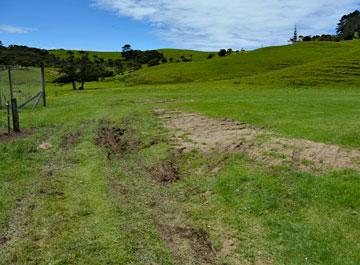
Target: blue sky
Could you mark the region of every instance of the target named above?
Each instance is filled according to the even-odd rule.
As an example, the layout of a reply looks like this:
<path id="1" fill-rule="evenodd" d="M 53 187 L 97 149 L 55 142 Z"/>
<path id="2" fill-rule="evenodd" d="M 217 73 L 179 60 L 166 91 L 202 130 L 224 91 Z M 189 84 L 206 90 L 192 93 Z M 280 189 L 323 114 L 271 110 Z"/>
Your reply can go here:
<path id="1" fill-rule="evenodd" d="M 130 43 L 136 49 L 152 49 L 168 47 L 207 50 L 216 50 L 220 48 L 249 49 L 257 48 L 262 46 L 286 44 L 292 33 L 295 24 L 299 26 L 299 33 L 303 35 L 325 33 L 333 33 L 339 18 L 343 15 L 359 7 L 359 0 L 224 0 L 220 1 L 216 0 L 30 0 L 0 0 L 0 39 L 5 45 L 12 44 L 20 44 L 44 48 L 57 48 L 95 50 L 119 50 L 123 44 Z"/>

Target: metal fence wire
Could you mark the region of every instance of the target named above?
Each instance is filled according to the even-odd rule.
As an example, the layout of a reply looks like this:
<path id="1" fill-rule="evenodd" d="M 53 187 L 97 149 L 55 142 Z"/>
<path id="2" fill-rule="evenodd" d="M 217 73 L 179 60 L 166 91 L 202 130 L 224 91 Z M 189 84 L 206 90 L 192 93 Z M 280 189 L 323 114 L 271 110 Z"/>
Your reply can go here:
<path id="1" fill-rule="evenodd" d="M 16 99 L 19 110 L 24 109 L 34 109 L 39 106 L 43 105 L 44 87 L 44 78 L 42 69 L 37 67 L 14 67 L 0 66 L 0 129 L 8 129 L 8 109 L 7 105 L 12 103 L 11 102 L 12 97 Z"/>

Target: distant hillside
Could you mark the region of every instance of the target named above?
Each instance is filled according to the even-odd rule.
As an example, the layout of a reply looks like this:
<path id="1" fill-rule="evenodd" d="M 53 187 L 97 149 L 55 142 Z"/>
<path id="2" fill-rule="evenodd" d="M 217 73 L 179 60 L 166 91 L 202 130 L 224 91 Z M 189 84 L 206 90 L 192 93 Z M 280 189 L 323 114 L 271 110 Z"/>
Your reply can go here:
<path id="1" fill-rule="evenodd" d="M 284 70 L 284 76 L 287 68 L 289 72 L 289 80 L 291 79 L 297 71 L 304 71 L 302 78 L 305 78 L 307 69 L 306 65 L 310 63 L 312 68 L 316 68 L 319 60 L 319 71 L 325 71 L 327 75 L 332 71 L 343 71 L 342 75 L 346 75 L 346 70 L 352 74 L 352 66 L 342 66 L 341 60 L 349 61 L 351 65 L 357 64 L 358 60 L 358 56 L 354 56 L 355 53 L 360 51 L 360 41 L 347 41 L 345 42 L 306 42 L 293 45 L 263 48 L 243 54 L 235 54 L 222 58 L 217 56 L 208 60 L 195 60 L 192 62 L 182 63 L 170 63 L 144 69 L 134 72 L 127 77 L 127 83 L 132 84 L 171 83 L 201 81 L 236 79 L 258 75 L 269 74 L 280 70 Z M 295 69 L 293 75 L 290 75 L 293 71 L 289 68 L 299 66 L 298 70 Z M 323 70 L 320 70 L 322 64 L 324 66 Z M 280 77 L 274 74 L 275 79 Z M 310 74 L 315 72 L 309 70 Z M 304 68 L 299 67 L 304 64 Z"/>
<path id="2" fill-rule="evenodd" d="M 359 49 L 356 49 L 356 51 L 346 52 L 340 55 L 328 57 L 324 59 L 282 69 L 281 70 L 273 71 L 240 79 L 235 83 L 258 84 L 264 85 L 275 84 L 284 85 L 295 87 L 310 86 L 327 85 L 331 84 L 338 85 L 347 85 L 360 84 L 360 58 L 358 57 Z"/>
<path id="3" fill-rule="evenodd" d="M 158 51 L 164 54 L 164 56 L 169 60 L 171 57 L 175 61 L 182 58 L 180 57 L 183 56 L 187 58 L 191 58 L 193 62 L 204 61 L 206 60 L 209 54 L 217 54 L 217 52 L 206 52 L 190 50 L 170 49 L 159 49 Z"/>
<path id="4" fill-rule="evenodd" d="M 189 50 L 171 49 L 159 49 L 158 51 L 164 54 L 165 58 L 169 60 L 171 58 L 175 61 L 179 59 L 183 56 L 186 58 L 191 58 L 193 62 L 197 61 L 201 61 L 206 60 L 209 54 L 216 54 L 216 52 L 205 52 Z M 96 55 L 97 56 L 106 59 L 118 59 L 122 58 L 120 50 L 119 52 L 107 52 L 89 51 L 85 51 L 87 52 L 92 56 Z M 57 50 L 50 50 L 49 52 L 61 58 L 64 58 L 68 55 L 66 55 L 69 50 L 59 49 Z M 70 50 L 75 53 L 79 52 L 79 50 Z"/>
<path id="5" fill-rule="evenodd" d="M 107 60 L 110 59 L 120 59 L 121 57 L 121 53 L 119 52 L 107 52 L 89 51 L 85 51 L 87 52 L 91 55 L 89 56 L 92 57 L 95 55 L 102 58 Z M 61 58 L 66 58 L 68 50 L 60 49 L 56 49 L 58 50 L 49 50 L 50 53 L 55 55 Z M 79 52 L 79 50 L 70 50 L 75 53 Z"/>

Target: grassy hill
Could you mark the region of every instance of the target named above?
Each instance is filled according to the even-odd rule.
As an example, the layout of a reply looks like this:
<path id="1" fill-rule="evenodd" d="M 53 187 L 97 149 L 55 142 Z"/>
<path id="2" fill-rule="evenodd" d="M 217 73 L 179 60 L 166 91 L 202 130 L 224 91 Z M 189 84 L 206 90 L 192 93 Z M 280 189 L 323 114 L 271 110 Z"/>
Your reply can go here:
<path id="1" fill-rule="evenodd" d="M 89 56 L 92 57 L 95 55 L 104 59 L 120 59 L 121 57 L 121 53 L 119 52 L 108 52 L 90 51 L 85 51 L 87 52 L 91 55 Z M 64 58 L 68 55 L 66 55 L 69 50 L 59 49 L 55 50 L 50 50 L 49 52 L 61 58 Z M 79 50 L 70 50 L 75 53 L 79 52 Z"/>
<path id="2" fill-rule="evenodd" d="M 312 69 L 316 68 L 319 61 L 320 69 L 322 64 L 328 65 L 322 69 L 327 72 L 332 68 L 332 58 L 337 59 L 337 66 L 333 66 L 338 69 L 341 68 L 345 71 L 341 75 L 346 75 L 346 69 L 352 70 L 352 65 L 356 65 L 358 60 L 354 56 L 360 49 L 360 42 L 350 41 L 347 42 L 316 42 L 300 43 L 293 45 L 263 48 L 251 52 L 240 54 L 234 54 L 230 56 L 222 58 L 218 57 L 208 60 L 199 60 L 188 63 L 178 63 L 166 64 L 150 68 L 143 69 L 132 74 L 127 79 L 128 83 L 133 84 L 177 83 L 182 82 L 205 81 L 233 79 L 269 73 L 279 70 L 287 69 L 291 72 L 293 67 L 314 63 L 310 65 Z M 299 76 L 303 76 L 304 71 L 308 68 L 305 66 Z M 341 61 L 345 59 L 345 64 Z M 346 65 L 347 61 L 351 65 Z M 309 71 L 313 74 L 313 69 Z M 290 78 L 294 78 L 293 74 Z M 295 67 L 294 71 L 298 70 Z"/>
<path id="3" fill-rule="evenodd" d="M 343 85 L 350 85 L 359 84 L 360 80 L 360 60 L 357 58 L 358 50 L 357 51 L 347 52 L 341 55 L 327 57 L 326 59 L 318 60 L 312 62 L 277 70 L 240 79 L 236 83 L 240 85 L 241 83 L 260 85 L 283 85 L 297 87 L 305 86 Z"/>
<path id="4" fill-rule="evenodd" d="M 172 58 L 172 62 L 153 67 L 146 67 L 130 74 L 125 77 L 126 82 L 131 85 L 148 84 L 161 84 L 229 80 L 233 80 L 238 84 L 244 83 L 249 84 L 275 84 L 290 86 L 310 86 L 319 84 L 344 82 L 350 84 L 359 83 L 360 61 L 356 56 L 360 50 L 360 41 L 347 41 L 345 42 L 307 42 L 284 46 L 268 47 L 244 53 L 234 53 L 230 56 L 224 57 L 217 56 L 215 52 L 205 52 L 190 50 L 168 49 L 159 49 L 168 60 Z M 97 56 L 106 59 L 121 59 L 121 52 L 103 52 L 89 51 L 90 56 Z M 51 50 L 50 52 L 61 57 L 66 57 L 66 50 Z M 192 62 L 175 62 L 182 57 L 191 58 Z M 207 59 L 209 54 L 216 55 L 211 59 Z"/>
<path id="5" fill-rule="evenodd" d="M 215 52 L 206 52 L 191 50 L 170 49 L 159 49 L 158 51 L 164 54 L 164 55 L 169 61 L 169 58 L 173 58 L 174 61 L 181 58 L 181 56 L 183 56 L 187 58 L 191 58 L 193 62 L 205 61 L 207 58 L 209 54 L 211 54 L 215 55 L 217 53 Z"/>
<path id="6" fill-rule="evenodd" d="M 170 59 L 171 57 L 175 61 L 179 59 L 183 56 L 187 58 L 191 58 L 194 62 L 202 61 L 206 60 L 209 54 L 216 54 L 216 52 L 205 52 L 192 50 L 170 49 L 159 49 L 158 51 L 164 54 L 165 58 Z M 95 55 L 102 58 L 107 59 L 119 59 L 123 56 L 121 56 L 121 52 L 111 51 L 107 52 L 91 51 L 85 51 L 88 52 L 92 57 Z M 70 50 L 59 49 L 55 50 L 50 50 L 50 53 L 55 55 L 61 58 L 65 58 L 67 53 Z M 71 51 L 75 53 L 79 52 L 79 50 L 71 50 Z"/>

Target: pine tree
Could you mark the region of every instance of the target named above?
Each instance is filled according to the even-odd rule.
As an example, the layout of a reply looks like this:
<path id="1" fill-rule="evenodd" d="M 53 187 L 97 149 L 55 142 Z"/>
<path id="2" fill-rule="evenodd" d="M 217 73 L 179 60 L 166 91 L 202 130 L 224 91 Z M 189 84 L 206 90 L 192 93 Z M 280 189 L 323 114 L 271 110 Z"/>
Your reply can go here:
<path id="1" fill-rule="evenodd" d="M 295 25 L 293 37 L 290 39 L 290 42 L 294 43 L 293 44 L 298 42 L 298 39 L 297 26 Z"/>

